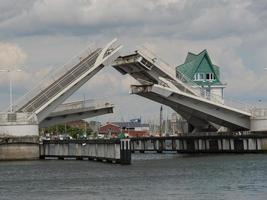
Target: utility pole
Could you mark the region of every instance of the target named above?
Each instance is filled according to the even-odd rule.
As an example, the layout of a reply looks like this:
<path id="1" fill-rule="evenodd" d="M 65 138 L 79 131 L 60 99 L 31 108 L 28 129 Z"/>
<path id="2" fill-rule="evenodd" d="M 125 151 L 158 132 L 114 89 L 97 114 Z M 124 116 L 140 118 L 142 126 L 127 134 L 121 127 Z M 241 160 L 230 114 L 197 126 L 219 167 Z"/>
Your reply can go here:
<path id="1" fill-rule="evenodd" d="M 165 128 L 164 126 L 165 130 L 164 129 L 165 137 L 168 133 L 168 113 L 166 108 L 166 117 L 165 121 L 166 119 L 165 124 Z"/>
<path id="2" fill-rule="evenodd" d="M 0 69 L 0 72 L 8 72 L 9 74 L 9 90 L 10 106 L 9 110 L 12 114 L 13 110 L 13 90 L 12 75 L 11 77 L 13 71 L 14 72 L 20 72 L 23 70 L 19 69 L 14 70 L 8 69 Z"/>

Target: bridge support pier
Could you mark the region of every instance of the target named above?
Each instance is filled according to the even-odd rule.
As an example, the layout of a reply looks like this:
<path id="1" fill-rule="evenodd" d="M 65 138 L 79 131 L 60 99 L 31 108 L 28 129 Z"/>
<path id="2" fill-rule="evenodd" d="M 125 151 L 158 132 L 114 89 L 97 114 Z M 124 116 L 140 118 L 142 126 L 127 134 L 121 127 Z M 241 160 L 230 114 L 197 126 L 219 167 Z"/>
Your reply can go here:
<path id="1" fill-rule="evenodd" d="M 247 135 L 233 135 L 229 134 L 227 135 L 202 135 L 169 137 L 165 137 L 141 138 L 132 138 L 131 141 L 132 151 L 142 151 L 144 152 L 149 151 L 153 151 L 159 153 L 167 152 L 188 153 L 267 153 L 267 135 L 257 135 L 253 134 Z M 140 148 L 140 145 L 136 145 L 141 142 L 145 143 L 145 145 L 150 147 L 145 149 Z M 156 145 L 149 145 L 153 143 Z"/>
<path id="2" fill-rule="evenodd" d="M 0 160 L 33 160 L 39 158 L 39 133 L 37 121 L 36 117 L 31 113 L 1 113 L 0 116 Z"/>

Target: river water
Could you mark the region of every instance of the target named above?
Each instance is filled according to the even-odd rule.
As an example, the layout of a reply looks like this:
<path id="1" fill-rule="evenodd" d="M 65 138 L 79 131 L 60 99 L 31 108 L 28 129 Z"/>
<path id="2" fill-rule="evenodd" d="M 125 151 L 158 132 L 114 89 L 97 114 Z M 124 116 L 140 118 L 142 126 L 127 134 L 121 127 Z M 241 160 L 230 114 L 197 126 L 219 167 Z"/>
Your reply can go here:
<path id="1" fill-rule="evenodd" d="M 12 200 L 16 199 L 27 200 L 90 200 L 98 199 L 102 200 L 139 199 L 154 200 L 158 199 L 189 200 L 218 200 L 222 199 L 237 200 L 267 200 L 267 155 L 245 154 L 247 155 L 221 155 L 183 156 L 176 154 L 171 155 L 145 154 L 134 154 L 132 165 L 124 166 L 91 161 L 60 160 L 0 162 L 0 200 Z"/>

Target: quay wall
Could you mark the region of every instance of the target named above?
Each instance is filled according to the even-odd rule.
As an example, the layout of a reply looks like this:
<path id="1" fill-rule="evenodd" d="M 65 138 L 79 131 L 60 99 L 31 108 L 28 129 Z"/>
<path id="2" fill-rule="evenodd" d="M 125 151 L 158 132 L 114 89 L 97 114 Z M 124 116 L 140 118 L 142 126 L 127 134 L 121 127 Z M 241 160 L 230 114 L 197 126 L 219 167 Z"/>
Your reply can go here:
<path id="1" fill-rule="evenodd" d="M 99 139 L 97 140 L 51 140 L 53 141 L 48 140 L 44 140 L 42 144 L 40 144 L 40 158 L 43 159 L 51 158 L 64 159 L 68 159 L 72 158 L 80 160 L 88 159 L 89 160 L 97 160 L 107 162 L 117 163 L 124 164 L 131 164 L 131 160 L 130 139 L 124 139 L 121 140 L 117 139 L 111 139 L 107 140 L 103 139 Z"/>
<path id="2" fill-rule="evenodd" d="M 16 137 L 8 136 L 10 137 L 4 136 L 6 137 L 0 137 L 0 161 L 9 160 L 34 160 L 39 159 L 39 137 L 37 136 L 30 136 Z"/>
<path id="3" fill-rule="evenodd" d="M 131 138 L 131 148 L 132 152 L 138 151 L 142 153 L 150 151 L 155 151 L 161 153 L 164 151 L 176 151 L 179 153 L 267 153 L 267 135 L 249 135 L 223 135 L 201 136 L 188 136 L 166 137 L 158 137 L 136 138 Z"/>
<path id="4" fill-rule="evenodd" d="M 7 112 L 5 113 L 0 113 L 0 160 L 33 160 L 39 158 L 39 131 L 37 118 L 34 113 L 19 113 Z"/>

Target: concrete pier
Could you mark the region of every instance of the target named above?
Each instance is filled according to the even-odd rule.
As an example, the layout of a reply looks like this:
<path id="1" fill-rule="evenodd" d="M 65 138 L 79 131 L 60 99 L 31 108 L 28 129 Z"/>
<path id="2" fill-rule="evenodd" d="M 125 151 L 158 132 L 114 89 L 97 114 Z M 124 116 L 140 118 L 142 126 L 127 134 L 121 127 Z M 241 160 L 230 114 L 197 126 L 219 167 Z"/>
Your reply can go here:
<path id="1" fill-rule="evenodd" d="M 158 153 L 173 151 L 180 153 L 267 153 L 267 135 L 262 134 L 262 135 L 249 134 L 247 135 L 236 135 L 232 134 L 220 135 L 216 134 L 216 135 L 192 135 L 172 137 L 158 137 L 136 138 L 131 138 L 131 151 L 134 152 L 138 151 L 143 153 L 151 151 L 154 151 Z"/>
<path id="2" fill-rule="evenodd" d="M 130 140 L 126 139 L 118 140 L 119 139 L 111 140 L 103 140 L 97 139 L 99 140 L 51 140 L 53 141 L 48 140 L 44 140 L 42 144 L 40 144 L 40 158 L 43 159 L 51 158 L 64 159 L 70 159 L 70 158 L 82 160 L 96 160 L 106 162 L 118 163 L 123 164 L 131 164 L 131 159 Z"/>
<path id="3" fill-rule="evenodd" d="M 32 113 L 0 113 L 0 160 L 33 160 L 39 158 L 39 139 L 38 122 L 36 116 Z"/>
<path id="4" fill-rule="evenodd" d="M 32 136 L 16 137 L 8 136 L 10 137 L 5 136 L 7 137 L 0 137 L 0 160 L 32 160 L 39 159 L 39 137 L 37 136 Z"/>

